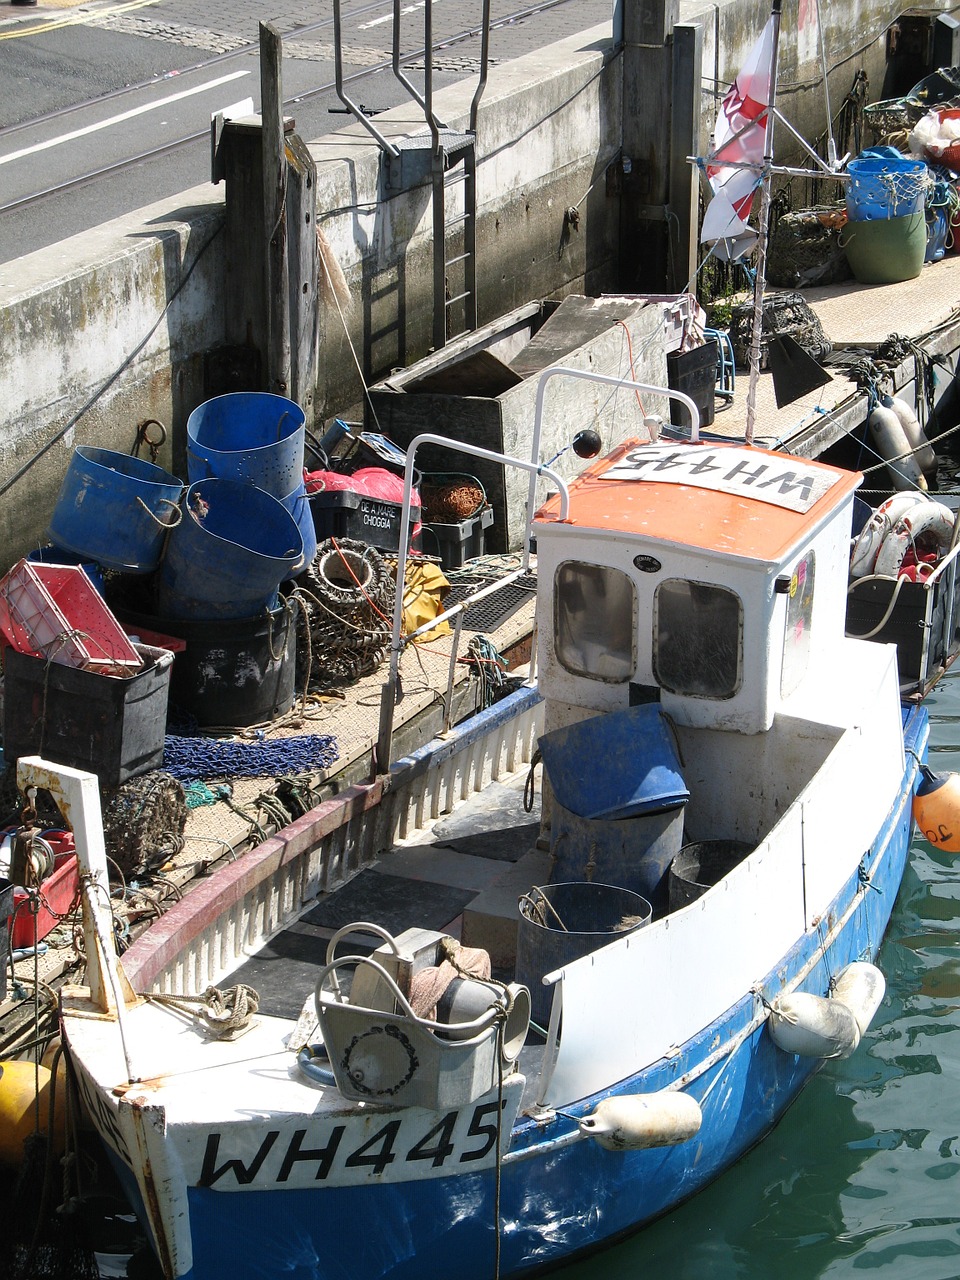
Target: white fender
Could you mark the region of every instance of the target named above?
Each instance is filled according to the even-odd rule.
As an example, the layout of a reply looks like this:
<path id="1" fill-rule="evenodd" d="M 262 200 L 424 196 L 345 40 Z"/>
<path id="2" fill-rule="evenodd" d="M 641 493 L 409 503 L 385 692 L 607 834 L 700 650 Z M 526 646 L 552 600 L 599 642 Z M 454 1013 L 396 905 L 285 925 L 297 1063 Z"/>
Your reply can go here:
<path id="1" fill-rule="evenodd" d="M 868 962 L 854 962 L 843 968 L 834 985 L 832 998 L 848 1007 L 856 1019 L 861 1037 L 866 1033 L 883 999 L 885 992 L 885 979 L 881 969 Z"/>
<path id="2" fill-rule="evenodd" d="M 885 536 L 875 562 L 874 572 L 879 575 L 896 576 L 899 572 L 908 549 L 921 543 L 925 546 L 935 545 L 940 556 L 946 553 L 951 543 L 954 524 L 954 513 L 944 505 L 931 498 L 914 506 L 900 518 Z"/>
<path id="3" fill-rule="evenodd" d="M 874 573 L 877 558 L 884 539 L 894 526 L 899 518 L 916 505 L 926 501 L 926 495 L 915 490 L 900 491 L 888 498 L 875 509 L 852 544 L 850 571 L 851 577 L 858 578 Z"/>
<path id="4" fill-rule="evenodd" d="M 828 1059 L 849 1057 L 856 1049 L 860 1040 L 860 1029 L 855 1015 L 847 1005 L 839 1000 L 802 992 L 796 992 L 781 997 L 773 1002 L 768 1022 L 771 1036 L 778 1048 L 790 1054 Z"/>
<path id="5" fill-rule="evenodd" d="M 882 396 L 881 405 L 885 408 L 892 409 L 898 418 L 910 445 L 914 449 L 917 460 L 924 474 L 929 477 L 936 473 L 937 463 L 937 456 L 922 428 L 916 414 L 909 404 L 901 398 L 892 396 Z"/>
<path id="6" fill-rule="evenodd" d="M 893 487 L 898 490 L 919 488 L 926 491 L 927 485 L 923 472 L 897 415 L 894 411 L 877 404 L 868 416 L 868 426 L 878 453 L 887 463 L 887 468 Z"/>
<path id="7" fill-rule="evenodd" d="M 593 1113 L 579 1121 L 580 1132 L 608 1150 L 631 1150 L 673 1145 L 687 1141 L 696 1135 L 702 1123 L 702 1112 L 696 1100 L 685 1093 L 672 1090 L 663 1090 L 650 1094 L 634 1094 L 609 1097 L 600 1102 Z"/>

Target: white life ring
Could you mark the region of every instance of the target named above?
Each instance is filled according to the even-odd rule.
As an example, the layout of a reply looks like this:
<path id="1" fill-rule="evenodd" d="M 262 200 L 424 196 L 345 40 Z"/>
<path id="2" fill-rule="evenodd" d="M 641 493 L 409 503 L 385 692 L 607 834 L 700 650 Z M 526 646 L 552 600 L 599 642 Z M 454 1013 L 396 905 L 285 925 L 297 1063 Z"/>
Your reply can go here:
<path id="1" fill-rule="evenodd" d="M 938 556 L 945 554 L 951 544 L 954 526 L 954 513 L 943 504 L 930 499 L 921 505 L 917 505 L 901 517 L 885 537 L 876 560 L 874 571 L 878 576 L 898 576 L 908 549 L 915 548 L 921 540 L 926 544 L 936 544 Z"/>
<path id="2" fill-rule="evenodd" d="M 873 512 L 851 545 L 850 575 L 854 579 L 874 574 L 877 558 L 884 540 L 894 527 L 899 519 L 915 506 L 929 501 L 925 494 L 915 491 L 904 491 L 895 494 L 888 498 Z"/>

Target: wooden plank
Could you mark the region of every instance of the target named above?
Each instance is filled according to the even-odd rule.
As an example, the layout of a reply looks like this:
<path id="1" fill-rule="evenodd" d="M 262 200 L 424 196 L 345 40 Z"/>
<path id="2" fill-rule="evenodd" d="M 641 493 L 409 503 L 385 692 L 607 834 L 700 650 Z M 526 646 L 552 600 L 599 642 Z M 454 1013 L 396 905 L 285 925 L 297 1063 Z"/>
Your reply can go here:
<path id="1" fill-rule="evenodd" d="M 297 134 L 290 134 L 286 144 L 286 211 L 289 243 L 287 257 L 290 303 L 290 343 L 291 371 L 289 396 L 303 408 L 308 422 L 312 421 L 316 387 L 319 332 L 318 287 L 318 258 L 316 212 L 316 166 L 305 143 Z"/>
<path id="2" fill-rule="evenodd" d="M 578 295 L 567 296 L 524 348 L 511 362 L 511 367 L 519 374 L 525 377 L 541 372 L 584 344 L 609 331 L 611 326 L 635 314 L 642 304 L 624 297 L 591 298 Z"/>
<path id="3" fill-rule="evenodd" d="M 289 395 L 291 376 L 289 282 L 287 258 L 286 169 L 281 73 L 282 41 L 279 31 L 271 23 L 260 23 L 260 64 L 263 166 L 263 226 L 267 237 L 265 283 L 267 315 L 267 389 L 276 394 Z"/>

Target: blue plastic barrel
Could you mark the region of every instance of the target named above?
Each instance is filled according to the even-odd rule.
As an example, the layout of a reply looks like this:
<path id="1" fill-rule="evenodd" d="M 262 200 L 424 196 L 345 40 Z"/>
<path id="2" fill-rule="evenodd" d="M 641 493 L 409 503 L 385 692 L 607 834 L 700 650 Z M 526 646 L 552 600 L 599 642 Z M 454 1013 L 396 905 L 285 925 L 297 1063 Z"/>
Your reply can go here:
<path id="1" fill-rule="evenodd" d="M 303 540 L 303 566 L 293 571 L 289 576 L 294 577 L 314 560 L 317 550 L 317 537 L 313 515 L 305 485 L 302 479 L 299 484 L 290 494 L 281 499 L 282 504 L 291 514 L 296 522 Z"/>
<path id="2" fill-rule="evenodd" d="M 558 802 L 580 818 L 624 819 L 673 809 L 689 800 L 689 792 L 681 775 L 675 742 L 658 704 L 651 703 L 592 717 L 541 736 L 539 741 L 544 767 Z"/>
<path id="3" fill-rule="evenodd" d="M 135 574 L 151 573 L 159 564 L 170 522 L 177 519 L 177 507 L 184 487 L 181 481 L 155 464 L 101 447 L 81 446 L 74 451 L 58 496 L 46 535 L 58 546 L 76 554 L 81 560 L 95 562 L 107 568 Z"/>
<path id="4" fill-rule="evenodd" d="M 848 164 L 850 180 L 846 188 L 846 202 L 848 218 L 852 221 L 880 220 L 906 216 L 924 208 L 928 169 L 925 162 L 903 155 L 893 147 L 881 147 L 864 152 Z"/>
<path id="5" fill-rule="evenodd" d="M 250 482 L 280 500 L 292 493 L 302 479 L 305 417 L 301 407 L 285 397 L 259 392 L 238 392 L 215 397 L 196 408 L 187 420 L 188 479 L 192 483 L 208 476 Z"/>
<path id="6" fill-rule="evenodd" d="M 278 500 L 252 484 L 214 477 L 191 484 L 185 497 L 183 519 L 172 532 L 160 570 L 159 591 L 160 613 L 171 618 L 216 619 L 250 618 L 264 608 L 275 607 L 279 585 L 303 567 L 303 540 L 294 518 Z"/>

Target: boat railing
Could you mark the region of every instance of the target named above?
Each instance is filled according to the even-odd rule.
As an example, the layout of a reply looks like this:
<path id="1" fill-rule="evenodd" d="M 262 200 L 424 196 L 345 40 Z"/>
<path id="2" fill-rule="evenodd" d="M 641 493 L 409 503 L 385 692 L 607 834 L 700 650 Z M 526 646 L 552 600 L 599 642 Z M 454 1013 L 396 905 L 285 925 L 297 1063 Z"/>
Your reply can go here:
<path id="1" fill-rule="evenodd" d="M 560 500 L 559 521 L 566 521 L 569 505 L 569 495 L 566 482 L 551 465 L 540 461 L 543 415 L 547 386 L 551 379 L 562 376 L 620 388 L 627 391 L 666 397 L 683 405 L 690 416 L 690 443 L 699 443 L 699 410 L 692 398 L 681 391 L 586 370 L 552 366 L 540 375 L 536 393 L 534 425 L 530 459 L 523 459 L 433 433 L 422 433 L 412 440 L 406 451 L 397 572 L 397 588 L 392 625 L 389 676 L 382 689 L 376 757 L 378 773 L 389 772 L 392 756 L 392 742 L 400 657 L 406 645 L 446 621 L 455 619 L 454 650 L 450 668 L 452 676 L 464 613 L 471 604 L 508 586 L 529 571 L 532 521 L 536 508 L 537 480 L 543 476 L 555 484 Z M 528 472 L 529 480 L 523 547 L 520 567 L 474 592 L 412 632 L 403 635 L 403 606 L 411 517 L 411 505 L 417 450 L 423 445 L 434 445 Z M 531 658 L 531 680 L 535 660 Z M 450 693 L 448 688 L 447 706 L 449 713 Z"/>

